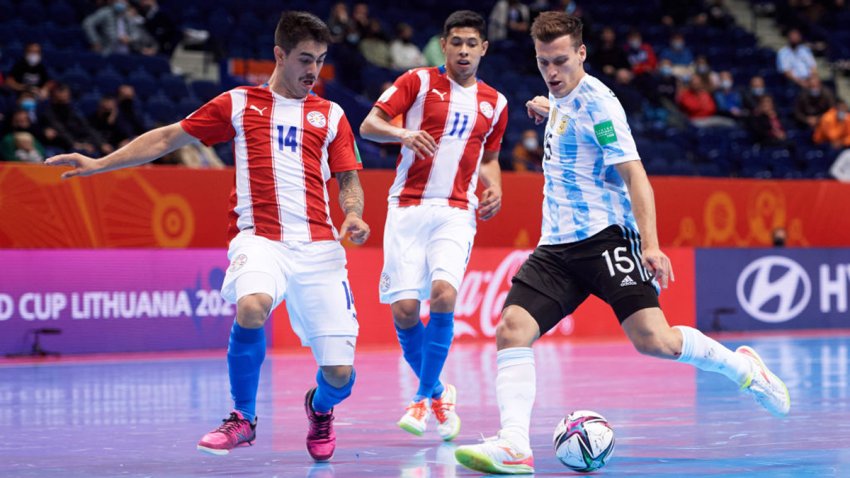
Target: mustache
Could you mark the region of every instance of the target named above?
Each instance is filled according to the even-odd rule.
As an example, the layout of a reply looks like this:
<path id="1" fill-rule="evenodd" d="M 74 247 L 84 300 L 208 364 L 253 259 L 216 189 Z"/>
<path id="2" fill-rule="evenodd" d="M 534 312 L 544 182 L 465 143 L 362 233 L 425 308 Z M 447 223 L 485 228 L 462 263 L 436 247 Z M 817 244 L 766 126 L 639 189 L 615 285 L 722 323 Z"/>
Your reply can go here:
<path id="1" fill-rule="evenodd" d="M 300 79 L 300 81 L 309 81 L 314 82 L 316 81 L 316 77 L 314 76 L 305 76 Z"/>

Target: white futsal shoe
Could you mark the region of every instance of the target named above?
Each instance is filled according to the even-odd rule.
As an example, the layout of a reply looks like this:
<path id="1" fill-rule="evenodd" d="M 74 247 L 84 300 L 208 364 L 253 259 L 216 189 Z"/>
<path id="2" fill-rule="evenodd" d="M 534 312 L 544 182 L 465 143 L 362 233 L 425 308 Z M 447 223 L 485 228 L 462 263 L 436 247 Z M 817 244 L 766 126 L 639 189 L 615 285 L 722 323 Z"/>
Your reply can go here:
<path id="1" fill-rule="evenodd" d="M 748 346 L 742 346 L 735 350 L 753 362 L 753 370 L 748 378 L 741 387 L 742 390 L 752 395 L 757 402 L 775 417 L 786 417 L 790 411 L 791 401 L 787 387 L 781 379 L 770 371 L 756 352 Z"/>
<path id="2" fill-rule="evenodd" d="M 455 410 L 457 397 L 457 392 L 455 387 L 450 384 L 445 384 L 443 394 L 437 399 L 432 399 L 431 406 L 432 411 L 437 421 L 437 429 L 438 433 L 444 441 L 450 441 L 457 437 L 460 431 L 461 425 L 461 421 Z"/>
<path id="3" fill-rule="evenodd" d="M 427 420 L 430 413 L 426 398 L 417 402 L 413 402 L 406 408 L 406 412 L 397 423 L 399 427 L 408 432 L 417 436 L 422 436 L 427 428 Z"/>

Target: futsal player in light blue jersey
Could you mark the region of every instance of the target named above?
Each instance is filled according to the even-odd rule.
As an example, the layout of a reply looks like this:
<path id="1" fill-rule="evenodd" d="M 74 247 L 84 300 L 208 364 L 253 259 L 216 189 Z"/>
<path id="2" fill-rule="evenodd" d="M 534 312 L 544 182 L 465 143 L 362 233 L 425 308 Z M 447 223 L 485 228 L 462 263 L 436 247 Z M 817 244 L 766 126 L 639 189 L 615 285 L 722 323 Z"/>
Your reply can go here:
<path id="1" fill-rule="evenodd" d="M 549 98 L 537 97 L 527 103 L 529 115 L 539 123 L 547 121 L 545 134 L 543 223 L 540 243 L 516 275 L 505 302 L 497 332 L 497 394 L 501 423 L 499 434 L 481 444 L 458 447 L 456 457 L 462 465 L 481 472 L 519 474 L 535 472 L 529 437 L 529 424 L 536 391 L 533 343 L 593 294 L 609 304 L 635 348 L 643 354 L 688 363 L 700 369 L 722 373 L 774 415 L 786 416 L 790 409 L 790 396 L 784 383 L 770 371 L 752 348 L 743 345 L 734 352 L 694 328 L 683 326 L 670 327 L 658 303 L 658 293 L 674 279 L 670 259 L 659 249 L 652 189 L 635 146 L 622 106 L 609 88 L 583 70 L 586 55 L 580 19 L 561 12 L 546 12 L 538 16 L 530 29 L 535 46 L 538 67 L 549 89 Z"/>

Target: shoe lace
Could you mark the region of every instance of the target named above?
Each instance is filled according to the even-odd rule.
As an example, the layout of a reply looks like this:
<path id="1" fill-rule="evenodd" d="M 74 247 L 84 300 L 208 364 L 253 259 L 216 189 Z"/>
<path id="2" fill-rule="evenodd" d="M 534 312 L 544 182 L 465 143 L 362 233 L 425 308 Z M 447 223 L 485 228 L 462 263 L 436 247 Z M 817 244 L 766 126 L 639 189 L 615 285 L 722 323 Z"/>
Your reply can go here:
<path id="1" fill-rule="evenodd" d="M 453 404 L 450 402 L 439 399 L 433 399 L 431 406 L 435 416 L 440 423 L 446 422 L 448 418 L 445 414 L 450 411 Z"/>
<path id="2" fill-rule="evenodd" d="M 422 420 L 427 413 L 427 409 L 424 400 L 412 403 L 405 409 L 412 412 L 413 417 L 417 420 Z"/>
<path id="3" fill-rule="evenodd" d="M 227 418 L 222 420 L 223 424 L 218 429 L 218 431 L 224 433 L 228 434 L 236 432 L 240 426 L 242 426 L 241 422 L 246 420 L 239 417 L 235 412 L 231 412 L 230 416 Z"/>
<path id="4" fill-rule="evenodd" d="M 329 435 L 332 422 L 334 420 L 334 416 L 330 413 L 326 414 L 321 414 L 314 412 L 311 417 L 312 430 L 317 438 L 327 438 Z"/>

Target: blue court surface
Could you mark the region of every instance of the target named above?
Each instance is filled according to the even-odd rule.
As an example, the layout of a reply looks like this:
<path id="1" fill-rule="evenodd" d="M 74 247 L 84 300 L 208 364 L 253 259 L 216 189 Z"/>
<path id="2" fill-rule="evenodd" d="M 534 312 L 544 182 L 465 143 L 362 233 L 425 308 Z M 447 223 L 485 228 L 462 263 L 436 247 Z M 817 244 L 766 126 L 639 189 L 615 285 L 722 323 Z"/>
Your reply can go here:
<path id="1" fill-rule="evenodd" d="M 224 351 L 184 354 L 62 358 L 45 361 L 0 360 L 0 477 L 399 477 L 432 478 L 478 475 L 454 463 L 454 444 L 442 444 L 432 426 L 422 438 L 409 435 L 394 426 L 416 386 L 397 350 L 360 350 L 357 360 L 358 380 L 352 397 L 336 409 L 338 446 L 331 464 L 313 464 L 305 450 L 306 421 L 302 399 L 315 374 L 312 358 L 306 351 L 269 355 L 263 369 L 258 408 L 258 439 L 254 446 L 237 449 L 225 458 L 202 454 L 194 448 L 201 435 L 215 427 L 231 408 Z M 531 431 L 538 477 L 575 475 L 555 460 L 550 437 L 558 420 L 572 410 L 589 409 L 603 414 L 615 428 L 617 447 L 611 462 L 594 476 L 745 476 L 749 477 L 850 476 L 850 334 L 827 332 L 816 334 L 719 336 L 731 348 L 747 343 L 757 349 L 770 367 L 786 381 L 792 396 L 792 411 L 788 419 L 774 419 L 722 376 L 695 371 L 688 366 L 639 356 L 627 342 L 570 342 L 544 339 L 535 346 L 538 377 L 537 399 Z M 457 385 L 463 429 L 456 443 L 472 443 L 497 431 L 498 419 L 495 395 L 495 345 L 489 343 L 455 345 L 442 378 Z"/>

